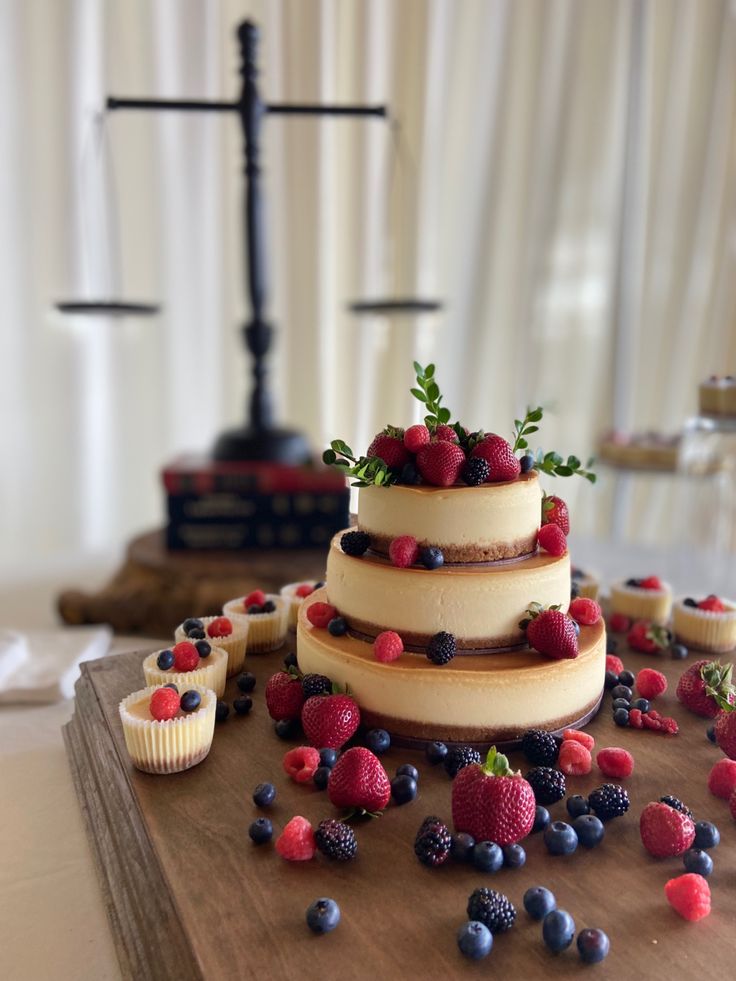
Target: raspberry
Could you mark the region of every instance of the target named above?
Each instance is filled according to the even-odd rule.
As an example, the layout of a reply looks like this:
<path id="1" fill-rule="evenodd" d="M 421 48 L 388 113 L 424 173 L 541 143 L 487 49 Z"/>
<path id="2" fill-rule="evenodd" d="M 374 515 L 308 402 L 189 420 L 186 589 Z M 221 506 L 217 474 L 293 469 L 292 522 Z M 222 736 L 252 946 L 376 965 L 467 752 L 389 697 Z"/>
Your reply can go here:
<path id="1" fill-rule="evenodd" d="M 636 729 L 641 729 L 644 727 L 643 722 L 643 713 L 638 709 L 631 709 L 629 713 L 629 726 Z"/>
<path id="2" fill-rule="evenodd" d="M 289 821 L 276 841 L 275 846 L 278 853 L 284 858 L 291 861 L 302 861 L 312 859 L 316 852 L 316 843 L 313 828 L 306 818 L 296 815 Z"/>
<path id="3" fill-rule="evenodd" d="M 650 668 L 644 668 L 637 673 L 635 684 L 637 690 L 642 697 L 651 700 L 664 693 L 667 689 L 667 680 L 664 675 L 660 672 Z"/>
<path id="4" fill-rule="evenodd" d="M 621 673 L 624 669 L 623 661 L 615 655 L 611 654 L 606 654 L 606 670 L 612 672 L 617 675 Z"/>
<path id="5" fill-rule="evenodd" d="M 581 625 L 594 625 L 600 620 L 602 613 L 599 604 L 590 598 L 582 597 L 576 597 L 570 604 L 568 614 Z"/>
<path id="6" fill-rule="evenodd" d="M 581 744 L 591 752 L 594 747 L 595 741 L 593 736 L 580 730 L 572 729 L 568 729 L 563 731 L 562 737 L 563 741 L 570 740 L 575 741 Z"/>
<path id="7" fill-rule="evenodd" d="M 632 755 L 624 749 L 615 747 L 601 749 L 596 756 L 596 763 L 605 776 L 620 779 L 628 777 L 632 774 L 634 767 L 634 759 Z"/>
<path id="8" fill-rule="evenodd" d="M 679 726 L 675 719 L 670 717 L 666 717 L 661 720 L 662 729 L 665 733 L 674 735 L 679 732 Z"/>
<path id="9" fill-rule="evenodd" d="M 625 633 L 630 629 L 631 623 L 630 618 L 620 613 L 613 613 L 609 619 L 609 628 L 612 632 L 621 633 Z"/>
<path id="10" fill-rule="evenodd" d="M 266 600 L 266 595 L 264 591 L 260 589 L 257 589 L 248 594 L 244 599 L 243 605 L 246 610 L 253 605 L 261 606 L 265 604 Z"/>
<path id="11" fill-rule="evenodd" d="M 301 746 L 288 751 L 283 758 L 283 770 L 298 783 L 307 783 L 311 781 L 314 773 L 320 765 L 320 755 L 317 749 L 307 746 Z"/>
<path id="12" fill-rule="evenodd" d="M 692 873 L 687 873 L 670 880 L 664 886 L 665 894 L 668 902 L 679 915 L 686 919 L 693 922 L 701 919 L 709 914 L 711 909 L 711 902 L 710 891 L 707 881 L 703 876 Z"/>
<path id="13" fill-rule="evenodd" d="M 698 602 L 697 607 L 702 610 L 721 613 L 726 611 L 726 608 L 722 601 L 715 595 L 711 594 L 705 599 Z"/>
<path id="14" fill-rule="evenodd" d="M 716 762 L 712 768 L 708 777 L 708 789 L 716 796 L 725 800 L 729 800 L 736 789 L 736 761 L 726 758 Z"/>
<path id="15" fill-rule="evenodd" d="M 389 663 L 397 659 L 403 653 L 404 649 L 403 642 L 400 636 L 394 631 L 384 631 L 377 636 L 374 642 L 374 656 L 380 663 Z"/>
<path id="16" fill-rule="evenodd" d="M 406 448 L 410 453 L 416 454 L 421 448 L 430 441 L 430 434 L 428 428 L 424 425 L 418 424 L 409 427 L 405 432 L 403 441 Z"/>
<path id="17" fill-rule="evenodd" d="M 233 631 L 232 621 L 226 616 L 217 617 L 208 625 L 207 630 L 208 636 L 214 638 L 227 637 L 231 635 Z"/>
<path id="18" fill-rule="evenodd" d="M 564 555 L 567 550 L 567 542 L 563 531 L 556 524 L 547 524 L 540 528 L 538 534 L 538 544 L 551 555 L 556 557 Z"/>
<path id="19" fill-rule="evenodd" d="M 310 595 L 314 591 L 315 587 L 308 583 L 302 583 L 296 588 L 295 592 L 295 596 L 301 598 L 305 598 Z M 264 605 L 260 603 L 256 605 Z M 265 597 L 264 600 L 265 603 Z"/>
<path id="20" fill-rule="evenodd" d="M 319 628 L 326 628 L 328 624 L 337 614 L 336 608 L 330 604 L 323 602 L 315 602 L 310 605 L 307 610 L 307 618 L 312 625 Z"/>
<path id="21" fill-rule="evenodd" d="M 643 713 L 641 719 L 643 728 L 656 731 L 661 731 L 663 727 L 659 718 L 649 713 Z"/>
<path id="22" fill-rule="evenodd" d="M 580 776 L 591 772 L 592 766 L 592 759 L 590 750 L 581 743 L 573 739 L 564 740 L 560 748 L 557 765 L 562 772 L 569 776 Z"/>
<path id="23" fill-rule="evenodd" d="M 162 687 L 155 690 L 151 696 L 149 708 L 151 714 L 155 720 L 160 721 L 168 720 L 174 718 L 180 707 L 180 698 L 177 692 L 170 688 Z"/>
<path id="24" fill-rule="evenodd" d="M 174 666 L 177 672 L 189 672 L 194 670 L 199 666 L 200 656 L 194 644 L 188 641 L 181 641 L 173 647 L 174 661 Z"/>
<path id="25" fill-rule="evenodd" d="M 400 568 L 406 568 L 414 564 L 418 560 L 419 550 L 416 539 L 412 536 L 408 535 L 403 535 L 392 540 L 389 546 L 389 558 L 394 565 Z"/>
<path id="26" fill-rule="evenodd" d="M 660 591 L 664 588 L 661 581 L 658 576 L 649 576 L 639 581 L 639 588 Z"/>

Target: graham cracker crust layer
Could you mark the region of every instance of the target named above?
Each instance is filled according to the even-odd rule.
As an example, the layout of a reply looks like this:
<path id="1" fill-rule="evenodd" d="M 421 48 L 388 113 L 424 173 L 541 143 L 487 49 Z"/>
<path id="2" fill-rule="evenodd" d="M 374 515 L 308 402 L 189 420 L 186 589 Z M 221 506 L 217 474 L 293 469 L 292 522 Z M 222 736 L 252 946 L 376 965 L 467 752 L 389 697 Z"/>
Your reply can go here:
<path id="1" fill-rule="evenodd" d="M 440 545 L 446 564 L 476 564 L 526 558 L 535 553 L 537 548 L 537 536 L 534 534 L 512 542 L 501 542 L 484 545 L 457 546 L 451 545 Z M 360 529 L 371 536 L 371 550 L 381 556 L 388 556 L 392 537 L 377 534 L 358 525 Z M 418 540 L 419 548 L 437 545 L 437 543 L 426 540 Z"/>

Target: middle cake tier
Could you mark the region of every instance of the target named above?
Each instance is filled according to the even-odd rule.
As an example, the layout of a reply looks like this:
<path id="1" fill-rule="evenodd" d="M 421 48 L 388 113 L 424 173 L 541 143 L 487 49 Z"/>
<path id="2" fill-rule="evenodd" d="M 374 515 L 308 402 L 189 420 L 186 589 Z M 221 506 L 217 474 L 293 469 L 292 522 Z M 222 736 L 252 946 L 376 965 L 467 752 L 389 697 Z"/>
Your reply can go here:
<path id="1" fill-rule="evenodd" d="M 519 624 L 531 602 L 537 602 L 545 606 L 557 605 L 564 611 L 568 610 L 571 584 L 569 553 L 556 558 L 543 552 L 522 560 L 491 564 L 456 566 L 430 570 L 416 567 L 398 568 L 386 559 L 368 552 L 361 557 L 350 556 L 341 551 L 339 534 L 332 539 L 327 562 L 327 578 L 329 601 L 347 621 L 349 632 L 372 640 L 385 629 L 400 633 L 406 649 L 423 650 L 436 632 L 445 631 L 454 634 L 458 651 L 494 651 L 525 644 L 524 636 Z"/>

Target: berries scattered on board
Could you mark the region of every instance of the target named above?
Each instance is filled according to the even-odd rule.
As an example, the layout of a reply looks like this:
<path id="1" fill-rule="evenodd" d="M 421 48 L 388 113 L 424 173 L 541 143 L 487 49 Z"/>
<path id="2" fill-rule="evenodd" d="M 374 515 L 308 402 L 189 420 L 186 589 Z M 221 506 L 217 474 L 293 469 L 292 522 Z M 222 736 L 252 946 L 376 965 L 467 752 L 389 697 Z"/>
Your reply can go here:
<path id="1" fill-rule="evenodd" d="M 310 746 L 303 746 L 288 750 L 284 757 L 282 765 L 285 772 L 297 783 L 309 783 L 320 764 L 320 759 L 318 750 Z"/>
<path id="2" fill-rule="evenodd" d="M 308 742 L 314 747 L 340 749 L 356 732 L 360 723 L 360 710 L 356 701 L 350 695 L 338 693 L 311 697 L 304 702 L 301 711 L 301 722 Z"/>
<path id="3" fill-rule="evenodd" d="M 651 802 L 645 806 L 640 817 L 640 834 L 643 845 L 650 854 L 658 858 L 681 855 L 693 845 L 695 838 L 695 826 L 691 818 L 679 811 L 661 802 Z"/>
<path id="4" fill-rule="evenodd" d="M 559 771 L 549 767 L 535 767 L 525 774 L 526 779 L 532 787 L 537 804 L 550 805 L 563 798 L 566 793 L 565 775 Z"/>
<path id="5" fill-rule="evenodd" d="M 590 751 L 585 745 L 573 739 L 564 740 L 560 747 L 557 765 L 562 773 L 568 776 L 580 776 L 591 772 L 592 766 L 592 759 Z"/>
<path id="6" fill-rule="evenodd" d="M 475 890 L 468 899 L 467 912 L 469 919 L 481 922 L 494 934 L 505 932 L 513 926 L 516 918 L 516 909 L 508 898 L 504 894 L 488 888 L 482 887 Z"/>
<path id="7" fill-rule="evenodd" d="M 315 900 L 306 910 L 306 921 L 309 928 L 314 934 L 321 935 L 330 932 L 338 926 L 341 916 L 340 908 L 335 901 L 326 897 Z"/>
<path id="8" fill-rule="evenodd" d="M 328 819 L 320 822 L 315 832 L 315 841 L 318 850 L 329 858 L 338 861 L 346 861 L 354 858 L 357 853 L 358 847 L 356 836 L 352 828 L 343 822 L 333 819 Z"/>
<path id="9" fill-rule="evenodd" d="M 667 881 L 664 888 L 667 900 L 676 912 L 685 919 L 694 922 L 703 918 L 711 912 L 711 898 L 710 891 L 707 881 L 703 876 L 692 873 L 687 873 Z"/>
<path id="10" fill-rule="evenodd" d="M 265 688 L 265 698 L 267 709 L 271 718 L 277 721 L 299 719 L 305 698 L 303 689 L 297 675 L 284 671 L 280 671 L 269 678 Z"/>
<path id="11" fill-rule="evenodd" d="M 452 845 L 452 837 L 447 826 L 438 819 L 429 820 L 425 819 L 417 834 L 414 844 L 414 852 L 421 863 L 430 867 L 436 867 L 443 864 L 449 859 Z"/>
<path id="12" fill-rule="evenodd" d="M 469 833 L 479 842 L 488 841 L 504 846 L 516 843 L 528 835 L 533 827 L 536 803 L 532 787 L 521 775 L 510 768 L 508 758 L 491 747 L 483 764 L 472 763 L 460 770 L 452 783 L 452 817 L 456 830 Z"/>
<path id="13" fill-rule="evenodd" d="M 538 766 L 554 766 L 558 756 L 558 748 L 557 741 L 549 732 L 539 729 L 530 729 L 523 734 L 520 748 L 529 762 Z"/>
<path id="14" fill-rule="evenodd" d="M 596 756 L 596 762 L 604 776 L 619 779 L 623 779 L 628 777 L 633 773 L 634 767 L 634 758 L 627 750 L 617 747 L 609 747 L 600 750 Z"/>
<path id="15" fill-rule="evenodd" d="M 630 806 L 630 802 L 627 791 L 618 785 L 607 783 L 596 789 L 588 796 L 588 802 L 592 810 L 601 821 L 605 822 L 626 813 Z"/>
<path id="16" fill-rule="evenodd" d="M 285 859 L 291 861 L 303 861 L 312 859 L 316 852 L 316 844 L 314 831 L 309 821 L 302 816 L 298 815 L 291 818 L 275 842 L 276 851 Z"/>
<path id="17" fill-rule="evenodd" d="M 353 747 L 342 754 L 335 765 L 330 776 L 327 789 L 329 799 L 335 806 L 368 813 L 375 813 L 384 810 L 389 801 L 391 793 L 390 780 L 378 757 L 365 747 Z"/>

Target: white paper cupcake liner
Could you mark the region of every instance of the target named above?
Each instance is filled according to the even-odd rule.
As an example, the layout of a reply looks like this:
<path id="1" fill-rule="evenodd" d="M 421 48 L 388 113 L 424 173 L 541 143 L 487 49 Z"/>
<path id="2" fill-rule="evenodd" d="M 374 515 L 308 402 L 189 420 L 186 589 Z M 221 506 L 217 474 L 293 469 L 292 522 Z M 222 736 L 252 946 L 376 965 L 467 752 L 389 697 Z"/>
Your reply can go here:
<path id="1" fill-rule="evenodd" d="M 197 686 L 214 690 L 218 698 L 223 698 L 225 691 L 229 658 L 226 651 L 220 647 L 213 646 L 208 658 L 200 659 L 200 666 L 191 672 L 178 672 L 173 668 L 166 670 L 159 669 L 156 662 L 160 651 L 153 652 L 143 660 L 143 671 L 147 686 L 159 686 L 173 683 L 177 685 L 180 694 L 187 690 Z"/>
<path id="2" fill-rule="evenodd" d="M 673 609 L 673 627 L 677 640 L 689 647 L 711 653 L 726 653 L 736 648 L 736 602 L 732 600 L 721 600 L 728 608 L 726 612 L 719 613 L 686 606 L 682 600 L 675 602 Z"/>
<path id="3" fill-rule="evenodd" d="M 212 690 L 194 686 L 201 696 L 200 708 L 190 714 L 164 721 L 143 719 L 131 713 L 130 709 L 139 702 L 150 699 L 157 686 L 132 693 L 120 702 L 119 711 L 126 745 L 134 766 L 147 773 L 160 774 L 176 773 L 190 768 L 202 761 L 208 754 L 213 738 L 217 697 Z"/>
<path id="4" fill-rule="evenodd" d="M 662 590 L 648 590 L 635 587 L 626 586 L 624 582 L 611 584 L 611 612 L 622 614 L 632 619 L 647 619 L 663 625 L 669 620 L 672 604 L 672 590 L 668 583 L 662 583 Z"/>
<path id="5" fill-rule="evenodd" d="M 306 597 L 297 596 L 296 591 L 298 587 L 306 584 L 314 587 L 318 580 L 303 580 L 298 582 L 286 584 L 280 590 L 280 594 L 287 603 L 287 624 L 289 630 L 296 631 L 299 610 L 303 602 Z"/>
<path id="6" fill-rule="evenodd" d="M 228 679 L 242 672 L 246 653 L 248 648 L 250 626 L 248 617 L 242 615 L 225 613 L 232 621 L 233 631 L 229 636 L 211 637 L 207 635 L 205 639 L 212 644 L 225 651 L 228 656 L 227 675 Z M 175 631 L 175 642 L 189 640 L 181 625 Z M 203 624 L 206 632 L 208 626 L 218 617 L 211 616 L 207 617 L 199 617 Z"/>
<path id="7" fill-rule="evenodd" d="M 272 601 L 277 608 L 272 612 L 259 614 L 244 614 L 244 596 L 227 602 L 223 608 L 224 615 L 233 618 L 245 619 L 249 623 L 248 646 L 249 653 L 266 653 L 277 649 L 284 644 L 288 628 L 289 606 L 284 598 L 275 594 L 266 594 L 266 599 Z"/>

